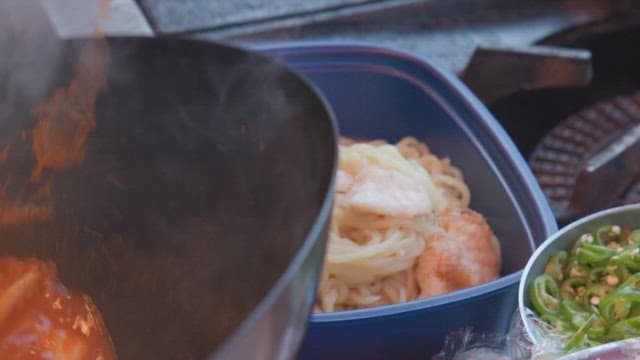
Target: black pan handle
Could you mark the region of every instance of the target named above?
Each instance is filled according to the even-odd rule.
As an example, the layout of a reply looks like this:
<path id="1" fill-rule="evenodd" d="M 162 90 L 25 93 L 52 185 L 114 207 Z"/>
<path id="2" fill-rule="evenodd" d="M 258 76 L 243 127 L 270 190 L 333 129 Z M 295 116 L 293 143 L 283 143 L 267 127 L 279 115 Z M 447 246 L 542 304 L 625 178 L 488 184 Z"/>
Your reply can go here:
<path id="1" fill-rule="evenodd" d="M 569 206 L 572 213 L 577 214 L 587 214 L 602 208 L 603 204 L 610 204 L 617 199 L 622 198 L 625 192 L 636 179 L 640 171 L 640 125 L 635 125 L 620 137 L 616 138 L 613 142 L 590 158 L 584 163 L 579 174 L 571 197 Z"/>
<path id="2" fill-rule="evenodd" d="M 461 75 L 462 79 L 479 98 L 487 104 L 491 103 L 501 97 L 518 91 L 557 87 L 581 87 L 586 86 L 591 82 L 593 75 L 593 70 L 590 50 L 543 46 L 519 47 L 491 47 L 481 46 L 476 49 L 470 61 Z"/>

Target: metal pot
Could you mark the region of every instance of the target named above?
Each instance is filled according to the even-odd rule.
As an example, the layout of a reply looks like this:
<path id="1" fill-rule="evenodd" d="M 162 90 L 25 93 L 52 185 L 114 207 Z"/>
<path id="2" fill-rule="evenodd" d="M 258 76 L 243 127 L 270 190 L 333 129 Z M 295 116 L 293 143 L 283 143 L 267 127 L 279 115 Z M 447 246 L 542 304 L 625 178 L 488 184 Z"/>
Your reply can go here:
<path id="1" fill-rule="evenodd" d="M 598 211 L 565 226 L 546 240 L 538 247 L 529 260 L 523 272 L 521 281 L 519 286 L 518 303 L 521 310 L 532 307 L 528 289 L 530 285 L 544 270 L 552 255 L 561 250 L 570 250 L 575 241 L 583 234 L 592 232 L 601 226 L 617 224 L 621 227 L 639 228 L 640 224 L 640 204 L 631 204 Z M 536 326 L 525 310 L 520 312 L 524 328 L 529 337 L 536 346 L 545 342 L 545 334 Z M 591 359 L 590 354 L 599 354 L 595 351 L 584 351 L 577 355 L 567 355 L 566 359 Z M 619 344 L 615 345 L 604 346 L 596 351 L 613 352 Z M 602 359 L 614 359 L 611 357 L 602 357 Z"/>
<path id="2" fill-rule="evenodd" d="M 54 46 L 56 56 L 49 59 L 26 53 L 19 62 L 20 54 L 6 52 L 0 63 L 0 93 L 4 93 L 0 117 L 0 184 L 4 192 L 0 199 L 0 252 L 1 256 L 36 257 L 54 260 L 65 284 L 88 294 L 100 309 L 120 359 L 287 358 L 294 356 L 304 332 L 313 301 L 323 257 L 333 192 L 333 178 L 337 160 L 336 126 L 324 101 L 309 84 L 282 65 L 251 52 L 204 42 L 164 39 L 112 38 L 104 40 L 61 41 Z M 96 64 L 105 65 L 106 87 L 95 96 L 95 130 L 89 131 L 82 160 L 68 166 L 43 165 L 36 148 L 38 122 L 49 116 L 49 127 L 59 126 L 58 117 L 33 109 L 67 90 L 80 71 L 100 71 Z M 11 206 L 23 206 L 23 220 L 3 217 Z M 51 216 L 32 216 L 37 206 L 50 206 Z M 86 47 L 97 46 L 105 40 L 107 47 L 86 57 Z M 72 107 L 66 117 L 77 116 Z"/>

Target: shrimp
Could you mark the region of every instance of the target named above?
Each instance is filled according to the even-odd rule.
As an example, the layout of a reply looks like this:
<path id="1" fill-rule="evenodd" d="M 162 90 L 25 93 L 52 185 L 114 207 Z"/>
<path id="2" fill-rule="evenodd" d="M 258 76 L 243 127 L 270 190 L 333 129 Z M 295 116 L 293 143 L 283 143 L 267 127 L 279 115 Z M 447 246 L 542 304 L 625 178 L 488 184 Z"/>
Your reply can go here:
<path id="1" fill-rule="evenodd" d="M 54 264 L 33 259 L 21 260 L 10 258 L 0 258 L 0 359 L 46 359 L 91 360 L 97 359 L 108 360 L 117 358 L 110 338 L 102 321 L 100 313 L 88 296 L 67 289 L 59 282 Z"/>
<path id="2" fill-rule="evenodd" d="M 406 295 L 407 299 L 414 299 L 417 297 L 418 291 L 418 286 L 416 281 L 415 274 L 412 268 L 410 268 L 404 271 L 404 284 L 406 291 Z"/>
<path id="3" fill-rule="evenodd" d="M 336 192 L 339 193 L 345 193 L 353 186 L 353 182 L 354 180 L 352 176 L 344 170 L 338 169 L 336 177 Z"/>
<path id="4" fill-rule="evenodd" d="M 480 284 L 494 279 L 498 277 L 501 265 L 500 246 L 485 219 L 478 213 L 469 209 L 458 211 L 452 211 L 439 217 L 438 222 L 442 230 L 436 233 L 428 239 L 424 252 L 418 258 L 415 268 L 416 278 L 419 288 L 419 298 L 427 297 L 445 293 Z"/>

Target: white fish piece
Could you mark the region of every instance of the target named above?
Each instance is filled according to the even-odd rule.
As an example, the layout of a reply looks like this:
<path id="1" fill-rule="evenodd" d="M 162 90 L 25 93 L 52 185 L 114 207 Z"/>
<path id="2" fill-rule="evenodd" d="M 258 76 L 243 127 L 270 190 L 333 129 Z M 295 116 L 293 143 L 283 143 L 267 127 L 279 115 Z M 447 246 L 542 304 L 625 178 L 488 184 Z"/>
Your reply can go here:
<path id="1" fill-rule="evenodd" d="M 428 214 L 432 209 L 431 199 L 425 187 L 412 178 L 397 170 L 374 165 L 369 165 L 364 167 L 356 174 L 351 187 L 346 193 L 344 204 L 356 210 L 369 213 L 399 217 L 411 217 Z"/>

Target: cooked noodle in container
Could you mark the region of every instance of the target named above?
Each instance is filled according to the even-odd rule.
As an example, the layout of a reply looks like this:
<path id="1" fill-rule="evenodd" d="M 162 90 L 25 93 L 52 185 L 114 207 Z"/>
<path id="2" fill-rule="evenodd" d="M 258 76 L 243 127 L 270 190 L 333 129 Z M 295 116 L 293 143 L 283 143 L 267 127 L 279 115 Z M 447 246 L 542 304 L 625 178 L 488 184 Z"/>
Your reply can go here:
<path id="1" fill-rule="evenodd" d="M 517 304 L 517 285 L 522 270 L 534 248 L 556 229 L 555 220 L 530 171 L 503 129 L 482 105 L 454 76 L 423 59 L 391 49 L 351 44 L 280 44 L 263 46 L 264 52 L 286 63 L 309 79 L 326 97 L 335 113 L 341 136 L 336 191 L 325 266 L 309 328 L 299 356 L 304 359 L 426 359 L 440 351 L 448 333 L 470 326 L 479 331 L 506 332 Z"/>
<path id="2" fill-rule="evenodd" d="M 324 272 L 319 291 L 317 311 L 332 311 L 353 309 L 398 303 L 441 294 L 490 281 L 498 277 L 500 269 L 500 245 L 483 216 L 469 209 L 470 193 L 460 170 L 452 166 L 448 159 L 440 159 L 431 153 L 425 144 L 412 137 L 406 137 L 393 146 L 382 141 L 358 142 L 344 138 L 339 149 L 340 164 L 337 176 L 337 189 Z"/>

